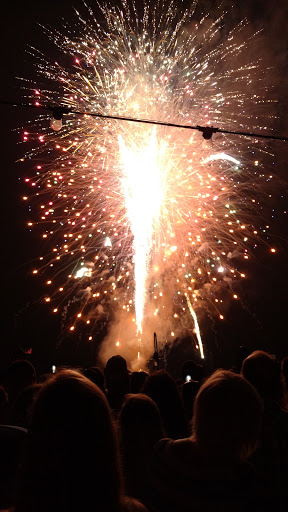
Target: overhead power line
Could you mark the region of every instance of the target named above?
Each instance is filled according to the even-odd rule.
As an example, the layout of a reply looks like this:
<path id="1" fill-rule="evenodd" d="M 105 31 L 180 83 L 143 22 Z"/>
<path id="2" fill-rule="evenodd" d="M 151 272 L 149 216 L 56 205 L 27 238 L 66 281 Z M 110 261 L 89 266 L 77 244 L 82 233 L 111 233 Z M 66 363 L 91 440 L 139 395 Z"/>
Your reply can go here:
<path id="1" fill-rule="evenodd" d="M 78 111 L 65 106 L 49 105 L 46 106 L 29 104 L 4 100 L 0 100 L 0 104 L 14 107 L 25 108 L 30 108 L 47 111 L 51 112 L 55 121 L 59 121 L 59 125 L 55 124 L 55 130 L 59 130 L 63 124 L 61 122 L 64 115 L 72 114 L 77 115 L 82 115 L 127 122 L 138 123 L 184 129 L 195 130 L 201 132 L 205 140 L 211 139 L 213 134 L 220 133 L 231 135 L 245 136 L 245 137 L 277 140 L 282 141 L 288 141 L 288 137 L 269 134 L 256 133 L 249 131 L 250 132 L 226 130 L 211 126 L 200 126 L 184 125 L 162 121 L 143 119 L 132 118 L 128 117 L 102 114 L 97 112 Z"/>

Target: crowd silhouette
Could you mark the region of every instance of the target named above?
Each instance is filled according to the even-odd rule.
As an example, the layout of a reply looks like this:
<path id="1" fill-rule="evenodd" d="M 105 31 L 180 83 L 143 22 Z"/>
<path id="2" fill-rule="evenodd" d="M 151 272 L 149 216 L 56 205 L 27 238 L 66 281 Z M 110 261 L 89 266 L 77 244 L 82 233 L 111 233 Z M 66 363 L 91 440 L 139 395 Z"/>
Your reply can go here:
<path id="1" fill-rule="evenodd" d="M 274 356 L 260 350 L 249 353 L 242 348 L 242 356 L 231 370 L 218 369 L 211 373 L 203 366 L 187 360 L 182 367 L 182 378 L 176 382 L 165 370 L 130 372 L 124 358 L 118 355 L 109 359 L 103 371 L 98 367 L 80 369 L 58 368 L 55 374 L 37 375 L 33 365 L 27 360 L 14 361 L 1 375 L 0 398 L 0 511 L 27 512 L 71 512 L 85 510 L 108 512 L 183 512 L 212 509 L 222 511 L 262 510 L 268 506 L 273 508 L 287 501 L 288 467 L 288 357 L 278 362 Z"/>

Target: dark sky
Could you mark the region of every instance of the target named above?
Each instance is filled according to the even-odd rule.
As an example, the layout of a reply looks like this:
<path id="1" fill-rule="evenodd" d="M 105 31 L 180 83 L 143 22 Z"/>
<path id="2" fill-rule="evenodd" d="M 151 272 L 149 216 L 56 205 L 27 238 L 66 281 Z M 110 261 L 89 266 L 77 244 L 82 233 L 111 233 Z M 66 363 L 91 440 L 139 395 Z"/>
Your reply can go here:
<path id="1" fill-rule="evenodd" d="M 34 260 L 39 254 L 40 239 L 26 229 L 28 210 L 20 199 L 25 193 L 21 179 L 29 170 L 30 163 L 20 164 L 15 161 L 23 155 L 25 148 L 20 143 L 19 128 L 24 127 L 33 115 L 33 111 L 1 106 L 1 190 L 3 211 L 1 220 L 2 256 L 3 261 L 1 265 L 3 310 L 1 347 L 5 362 L 14 352 L 17 345 L 29 345 L 29 336 L 32 344 L 48 346 L 42 358 L 54 352 L 57 325 L 42 305 L 37 305 L 37 298 L 42 295 L 41 284 L 29 276 Z M 226 340 L 223 346 L 231 350 L 227 337 L 235 337 L 238 343 L 246 336 L 252 346 L 251 338 L 255 337 L 255 346 L 262 346 L 282 355 L 288 351 L 288 342 L 286 322 L 288 303 L 286 298 L 287 288 L 287 249 L 288 217 L 278 214 L 274 227 L 275 241 L 279 250 L 274 257 L 258 255 L 252 265 L 243 295 L 245 304 L 243 312 L 232 312 L 226 327 L 220 327 L 219 338 L 223 336 Z M 48 2 L 27 0 L 6 2 L 1 7 L 1 64 L 0 99 L 21 101 L 22 94 L 17 76 L 28 77 L 34 72 L 31 59 L 26 52 L 28 45 L 40 48 L 48 54 L 54 51 L 44 35 L 40 25 L 61 28 L 61 18 L 72 18 L 72 5 L 83 10 L 81 1 L 52 0 Z M 223 3 L 231 10 L 231 18 L 238 19 L 247 16 L 255 30 L 263 29 L 263 43 L 267 60 L 273 64 L 273 79 L 276 83 L 276 95 L 279 100 L 279 119 L 277 127 L 280 135 L 288 135 L 286 78 L 287 74 L 287 33 L 288 7 L 286 1 L 262 0 L 238 2 L 240 6 L 231 9 L 232 2 L 227 0 Z M 280 212 L 287 204 L 287 198 L 280 199 L 287 191 L 287 143 L 274 142 L 273 149 L 277 163 L 276 173 L 284 181 L 275 197 L 275 206 Z M 237 315 L 243 324 L 242 330 L 234 329 Z M 204 1 L 206 8 L 215 5 L 214 1 Z M 15 331 L 15 318 L 19 320 Z"/>

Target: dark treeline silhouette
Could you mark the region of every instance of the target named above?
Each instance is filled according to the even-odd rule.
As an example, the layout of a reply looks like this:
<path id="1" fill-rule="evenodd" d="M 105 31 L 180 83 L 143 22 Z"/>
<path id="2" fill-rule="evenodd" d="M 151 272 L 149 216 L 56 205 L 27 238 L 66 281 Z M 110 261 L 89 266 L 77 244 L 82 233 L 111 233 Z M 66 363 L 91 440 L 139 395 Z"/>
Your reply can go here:
<path id="1" fill-rule="evenodd" d="M 219 369 L 213 372 L 189 359 L 183 365 L 180 379 L 175 381 L 165 370 L 130 372 L 124 358 L 118 355 L 107 360 L 104 372 L 97 366 L 81 370 L 65 369 L 57 370 L 55 374 L 37 375 L 32 364 L 24 360 L 14 361 L 0 378 L 0 510 L 10 510 L 14 512 L 70 512 L 89 509 L 110 512 L 182 512 L 206 510 L 262 510 L 268 506 L 274 508 L 287 500 L 288 476 L 288 357 L 278 362 L 274 356 L 262 351 L 250 353 L 242 346 L 235 365 L 230 371 Z"/>

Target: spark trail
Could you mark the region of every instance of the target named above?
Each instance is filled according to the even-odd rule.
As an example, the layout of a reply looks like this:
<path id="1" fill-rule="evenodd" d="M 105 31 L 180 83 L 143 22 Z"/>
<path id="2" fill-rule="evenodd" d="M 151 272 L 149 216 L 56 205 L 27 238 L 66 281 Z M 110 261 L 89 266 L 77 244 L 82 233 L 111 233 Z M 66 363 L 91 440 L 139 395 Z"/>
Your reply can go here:
<path id="1" fill-rule="evenodd" d="M 131 228 L 133 235 L 133 240 L 135 267 L 134 273 L 135 277 L 135 302 L 136 324 L 138 331 L 141 335 L 146 292 L 147 271 L 149 266 L 149 258 L 152 245 L 152 237 L 153 233 L 158 227 L 161 207 L 163 200 L 163 192 L 164 188 L 162 184 L 159 159 L 160 151 L 158 150 L 155 130 L 153 130 L 150 141 L 146 147 L 141 146 L 137 151 L 126 147 L 121 136 L 119 140 L 120 151 L 123 161 L 123 184 L 124 194 L 126 201 L 127 214 L 130 220 Z"/>

